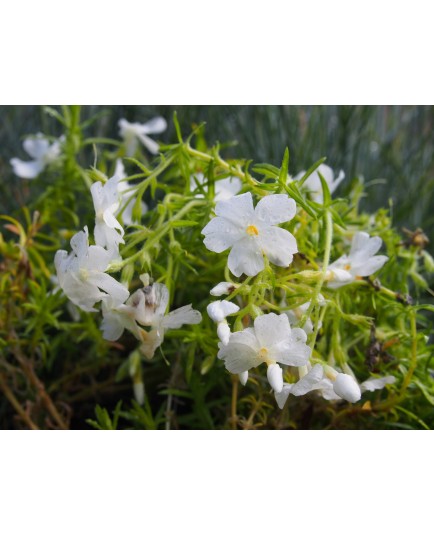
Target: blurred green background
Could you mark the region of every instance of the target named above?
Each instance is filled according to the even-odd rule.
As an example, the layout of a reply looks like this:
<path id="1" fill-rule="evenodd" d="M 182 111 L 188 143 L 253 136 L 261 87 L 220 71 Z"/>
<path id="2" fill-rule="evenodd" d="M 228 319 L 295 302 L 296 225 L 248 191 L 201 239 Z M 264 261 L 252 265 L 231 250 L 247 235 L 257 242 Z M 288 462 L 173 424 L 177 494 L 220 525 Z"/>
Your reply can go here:
<path id="1" fill-rule="evenodd" d="M 85 132 L 89 136 L 118 137 L 117 119 L 124 117 L 130 121 L 144 122 L 156 115 L 163 115 L 168 121 L 170 128 L 158 138 L 164 142 L 175 141 L 175 135 L 172 116 L 176 109 L 184 134 L 189 134 L 192 125 L 206 121 L 206 138 L 209 143 L 238 141 L 237 145 L 227 147 L 223 152 L 225 157 L 234 156 L 279 165 L 286 145 L 291 150 L 290 172 L 294 174 L 308 167 L 322 156 L 327 156 L 327 162 L 334 170 L 344 169 L 347 179 L 337 192 L 344 195 L 351 178 L 362 177 L 368 186 L 363 207 L 370 211 L 382 206 L 391 206 L 394 226 L 413 228 L 422 227 L 431 238 L 434 225 L 434 150 L 433 136 L 434 106 L 109 106 L 84 106 L 81 113 L 84 120 L 98 113 L 102 116 Z M 14 156 L 26 158 L 21 145 L 24 135 L 39 132 L 52 135 L 60 135 L 59 125 L 45 113 L 42 106 L 1 106 L 0 111 L 0 213 L 10 213 L 19 206 L 23 182 L 12 175 L 9 159 Z"/>

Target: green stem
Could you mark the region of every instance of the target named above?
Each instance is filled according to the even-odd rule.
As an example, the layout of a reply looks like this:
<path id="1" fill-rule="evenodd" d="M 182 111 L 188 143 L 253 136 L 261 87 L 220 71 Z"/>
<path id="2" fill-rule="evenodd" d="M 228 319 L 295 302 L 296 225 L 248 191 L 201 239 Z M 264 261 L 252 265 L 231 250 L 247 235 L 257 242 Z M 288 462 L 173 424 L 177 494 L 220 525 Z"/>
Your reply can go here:
<path id="1" fill-rule="evenodd" d="M 319 295 L 323 286 L 326 276 L 330 260 L 331 249 L 333 233 L 333 222 L 331 213 L 327 210 L 324 217 L 325 221 L 325 230 L 326 234 L 325 239 L 325 246 L 322 269 L 320 273 L 320 276 L 315 288 L 313 296 L 309 307 L 305 314 L 302 318 L 299 325 L 302 328 L 311 314 L 313 309 L 317 304 Z M 311 346 L 313 349 L 318 331 L 316 328 L 311 342 Z"/>

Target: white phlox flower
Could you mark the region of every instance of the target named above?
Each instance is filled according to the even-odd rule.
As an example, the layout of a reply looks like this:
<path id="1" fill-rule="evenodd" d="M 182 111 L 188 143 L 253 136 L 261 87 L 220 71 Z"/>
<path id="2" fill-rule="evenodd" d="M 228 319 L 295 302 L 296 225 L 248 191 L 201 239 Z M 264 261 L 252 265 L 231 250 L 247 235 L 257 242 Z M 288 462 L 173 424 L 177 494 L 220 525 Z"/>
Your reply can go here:
<path id="1" fill-rule="evenodd" d="M 227 295 L 232 293 L 239 285 L 237 284 L 226 282 L 221 282 L 211 289 L 210 294 L 214 296 L 221 296 L 225 294 Z"/>
<path id="2" fill-rule="evenodd" d="M 283 314 L 270 313 L 257 317 L 254 321 L 254 327 L 230 334 L 228 345 L 219 344 L 218 358 L 223 360 L 228 371 L 234 374 L 244 373 L 250 369 L 264 363 L 268 366 L 267 378 L 277 393 L 282 386 L 281 377 L 281 369 L 278 363 L 294 366 L 305 366 L 312 350 L 305 344 L 307 337 L 305 332 L 298 328 L 291 329 L 287 316 Z"/>
<path id="3" fill-rule="evenodd" d="M 118 340 L 122 335 L 125 329 L 129 330 L 132 333 L 140 340 L 140 329 L 135 320 L 135 316 L 136 312 L 135 308 L 129 305 L 116 303 L 110 296 L 102 300 L 102 311 L 103 319 L 100 326 L 104 340 L 114 341 Z"/>
<path id="4" fill-rule="evenodd" d="M 152 119 L 143 124 L 139 123 L 131 123 L 124 119 L 120 119 L 118 123 L 120 130 L 120 136 L 125 140 L 126 156 L 131 157 L 136 153 L 139 141 L 146 147 L 151 154 L 158 154 L 160 145 L 148 136 L 152 134 L 159 134 L 165 131 L 167 127 L 167 123 L 165 119 L 159 116 Z"/>
<path id="5" fill-rule="evenodd" d="M 133 220 L 133 213 L 132 215 L 135 199 L 135 192 L 127 191 L 131 188 L 131 184 L 127 181 L 123 180 L 127 177 L 124 166 L 121 160 L 117 158 L 115 170 L 115 174 L 119 179 L 117 187 L 120 199 L 118 209 L 115 213 L 116 216 L 121 216 L 122 220 L 125 225 L 130 225 L 133 223 L 138 223 Z M 143 201 L 141 202 L 142 214 L 145 214 L 148 210 L 148 206 Z"/>
<path id="6" fill-rule="evenodd" d="M 341 170 L 337 178 L 335 180 L 333 170 L 325 164 L 321 164 L 308 178 L 303 185 L 310 192 L 312 200 L 320 204 L 323 204 L 323 193 L 321 181 L 319 175 L 320 172 L 327 184 L 331 194 L 336 190 L 339 185 L 345 178 L 345 173 Z M 293 178 L 293 180 L 300 180 L 304 175 L 306 171 L 302 171 Z"/>
<path id="7" fill-rule="evenodd" d="M 365 232 L 357 232 L 353 238 L 349 255 L 344 255 L 329 265 L 326 276 L 328 286 L 332 288 L 337 288 L 352 282 L 356 279 L 371 275 L 383 267 L 388 258 L 386 255 L 376 255 L 382 245 L 382 240 L 379 236 L 371 237 Z"/>
<path id="8" fill-rule="evenodd" d="M 254 276 L 264 269 L 264 254 L 274 265 L 288 267 L 293 259 L 293 254 L 298 251 L 296 240 L 289 231 L 276 226 L 292 219 L 296 212 L 296 205 L 294 200 L 283 194 L 273 194 L 262 198 L 254 209 L 252 195 L 248 192 L 217 203 L 215 209 L 216 217 L 209 222 L 201 232 L 205 235 L 204 244 L 209 250 L 219 253 L 231 248 L 228 259 L 228 267 L 233 274 L 238 277 L 244 273 L 249 276 Z"/>
<path id="9" fill-rule="evenodd" d="M 34 179 L 50 164 L 59 158 L 61 151 L 61 144 L 64 139 L 63 137 L 55 141 L 50 145 L 49 141 L 45 138 L 43 134 L 39 133 L 35 137 L 27 138 L 23 143 L 23 149 L 34 159 L 29 161 L 24 161 L 18 158 L 12 158 L 10 161 L 14 172 L 18 177 L 28 179 Z"/>
<path id="10" fill-rule="evenodd" d="M 91 187 L 91 191 L 95 212 L 95 222 L 94 235 L 96 245 L 107 248 L 111 252 L 112 258 L 117 257 L 119 253 L 119 244 L 124 242 L 123 236 L 125 231 L 114 215 L 119 207 L 119 194 L 118 190 L 119 176 L 115 175 L 103 185 L 101 182 L 95 182 Z"/>
<path id="11" fill-rule="evenodd" d="M 88 237 L 88 230 L 86 226 L 83 231 L 78 232 L 72 238 L 70 243 L 73 251 L 69 254 L 64 250 L 57 250 L 54 260 L 60 287 L 71 301 L 85 311 L 96 311 L 93 305 L 110 295 L 115 304 L 123 304 L 129 295 L 128 290 L 120 283 L 108 274 L 104 273 L 110 262 L 111 258 L 110 253 L 100 246 L 89 246 Z"/>
<path id="12" fill-rule="evenodd" d="M 238 194 L 242 187 L 242 184 L 240 179 L 236 177 L 226 177 L 226 178 L 215 181 L 215 192 L 214 201 L 217 202 L 227 200 Z M 190 189 L 193 193 L 197 187 L 197 184 L 204 186 L 206 182 L 206 179 L 203 173 L 199 172 L 191 176 L 190 181 Z M 204 198 L 203 194 L 196 194 L 196 198 Z"/>
<path id="13" fill-rule="evenodd" d="M 391 384 L 395 382 L 395 377 L 389 376 L 378 378 L 370 378 L 359 385 L 357 381 L 352 374 L 340 373 L 328 366 L 323 367 L 321 364 L 316 364 L 297 382 L 292 384 L 284 383 L 280 393 L 275 393 L 275 397 L 280 410 L 284 407 L 289 394 L 296 396 L 302 396 L 312 391 L 318 391 L 325 400 L 345 400 L 349 402 L 354 403 L 360 400 L 361 396 L 364 391 L 373 391 L 384 388 L 386 384 Z"/>
<path id="14" fill-rule="evenodd" d="M 169 292 L 165 284 L 154 283 L 145 286 L 132 294 L 123 307 L 118 307 L 116 311 L 112 312 L 117 318 L 110 317 L 111 327 L 106 329 L 109 333 L 120 336 L 125 328 L 129 329 L 141 343 L 141 351 L 149 360 L 153 357 L 156 349 L 162 344 L 166 329 L 178 329 L 185 324 L 198 324 L 203 319 L 199 311 L 193 310 L 191 304 L 179 308 L 167 314 L 166 311 L 169 300 Z M 139 326 L 144 326 L 151 329 L 147 330 Z"/>
<path id="15" fill-rule="evenodd" d="M 228 344 L 231 331 L 226 319 L 227 315 L 233 314 L 239 311 L 240 307 L 226 300 L 219 300 L 209 304 L 207 307 L 207 312 L 209 316 L 213 322 L 217 323 L 217 334 L 220 340 L 224 345 Z"/>

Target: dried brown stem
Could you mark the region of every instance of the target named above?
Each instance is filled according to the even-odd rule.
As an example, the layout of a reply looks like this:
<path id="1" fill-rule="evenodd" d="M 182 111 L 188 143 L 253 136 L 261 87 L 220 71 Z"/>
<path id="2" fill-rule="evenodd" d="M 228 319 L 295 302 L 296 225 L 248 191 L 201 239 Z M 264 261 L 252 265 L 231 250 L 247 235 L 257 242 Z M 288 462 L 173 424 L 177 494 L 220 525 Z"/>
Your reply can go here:
<path id="1" fill-rule="evenodd" d="M 30 429 L 34 430 L 38 430 L 38 427 L 32 420 L 22 407 L 12 392 L 6 382 L 2 374 L 0 374 L 0 388 L 3 392 L 6 397 L 14 408 L 17 413 Z"/>
<path id="2" fill-rule="evenodd" d="M 13 338 L 12 349 L 13 353 L 26 377 L 29 381 L 36 389 L 39 397 L 45 406 L 47 410 L 60 429 L 66 430 L 69 428 L 55 406 L 53 401 L 47 392 L 44 385 L 35 372 L 32 364 L 23 353 L 17 341 L 17 336 L 15 332 L 11 332 L 11 337 Z"/>

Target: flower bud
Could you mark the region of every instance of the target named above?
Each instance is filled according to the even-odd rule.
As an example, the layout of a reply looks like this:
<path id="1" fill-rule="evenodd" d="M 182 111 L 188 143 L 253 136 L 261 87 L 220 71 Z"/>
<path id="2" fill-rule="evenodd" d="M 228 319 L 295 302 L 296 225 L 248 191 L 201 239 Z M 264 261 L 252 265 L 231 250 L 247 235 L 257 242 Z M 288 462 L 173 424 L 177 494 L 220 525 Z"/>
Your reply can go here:
<path id="1" fill-rule="evenodd" d="M 248 379 L 248 375 L 249 375 L 248 371 L 246 371 L 239 374 L 238 373 L 240 383 L 244 386 L 247 383 Z"/>
<path id="2" fill-rule="evenodd" d="M 219 322 L 217 328 L 217 334 L 221 342 L 225 345 L 227 345 L 229 341 L 229 339 L 231 332 L 230 328 L 227 322 L 223 321 L 224 322 Z"/>
<path id="3" fill-rule="evenodd" d="M 135 382 L 133 385 L 134 394 L 135 398 L 139 405 L 143 405 L 144 401 L 145 393 L 144 386 L 143 382 Z"/>
<path id="4" fill-rule="evenodd" d="M 227 316 L 238 311 L 239 311 L 239 307 L 231 302 L 224 300 L 219 300 L 209 304 L 207 307 L 207 312 L 212 321 L 216 322 L 216 323 L 224 321 Z"/>
<path id="5" fill-rule="evenodd" d="M 357 402 L 361 397 L 361 391 L 359 386 L 355 379 L 351 376 L 347 374 L 338 373 L 335 380 L 333 384 L 333 389 L 336 394 L 342 398 L 352 403 Z"/>
<path id="6" fill-rule="evenodd" d="M 267 375 L 268 380 L 271 386 L 276 393 L 280 393 L 283 388 L 283 371 L 278 364 L 273 364 L 268 366 Z"/>
<path id="7" fill-rule="evenodd" d="M 232 283 L 224 282 L 220 282 L 220 283 L 216 285 L 212 290 L 211 288 L 210 294 L 214 296 L 220 296 L 224 294 L 230 294 L 239 286 Z"/>

